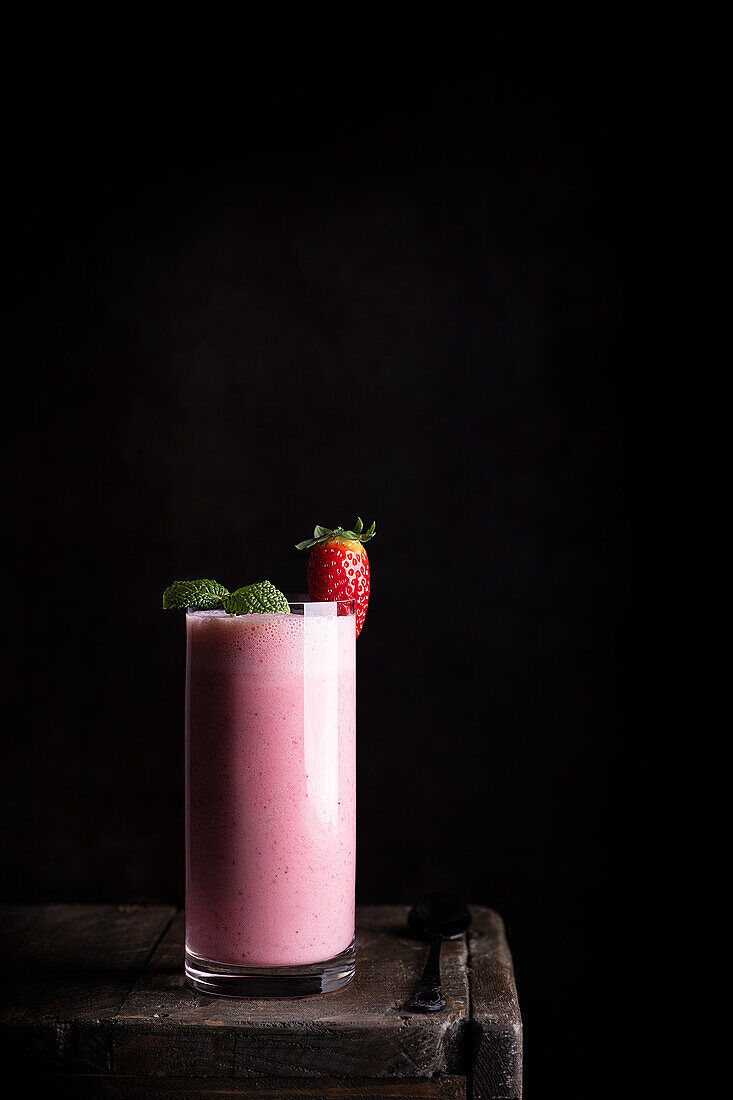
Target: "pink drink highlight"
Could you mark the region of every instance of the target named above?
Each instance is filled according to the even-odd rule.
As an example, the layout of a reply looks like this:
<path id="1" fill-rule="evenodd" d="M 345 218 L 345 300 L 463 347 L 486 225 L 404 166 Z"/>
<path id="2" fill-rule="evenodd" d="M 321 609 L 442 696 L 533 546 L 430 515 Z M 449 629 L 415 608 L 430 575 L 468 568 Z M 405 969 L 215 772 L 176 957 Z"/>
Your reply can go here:
<path id="1" fill-rule="evenodd" d="M 354 935 L 355 834 L 355 620 L 353 614 L 336 616 L 336 605 L 305 605 L 306 615 L 256 614 L 233 617 L 222 611 L 188 611 L 187 616 L 186 782 L 187 802 L 186 942 L 188 952 L 206 960 L 243 966 L 300 965 L 328 960 L 348 947 Z"/>

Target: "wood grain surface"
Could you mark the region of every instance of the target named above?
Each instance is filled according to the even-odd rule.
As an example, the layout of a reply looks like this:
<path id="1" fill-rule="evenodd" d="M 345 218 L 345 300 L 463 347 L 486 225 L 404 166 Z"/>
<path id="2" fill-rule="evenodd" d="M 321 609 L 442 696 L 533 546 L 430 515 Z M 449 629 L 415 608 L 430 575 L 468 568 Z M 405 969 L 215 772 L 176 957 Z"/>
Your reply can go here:
<path id="1" fill-rule="evenodd" d="M 467 937 L 443 944 L 441 968 L 447 1005 L 441 1013 L 422 1015 L 405 1010 L 425 962 L 428 946 L 407 936 L 407 906 L 361 907 L 357 919 L 357 975 L 351 986 L 330 995 L 287 999 L 216 998 L 189 988 L 183 974 L 184 915 L 168 906 L 0 906 L 0 934 L 11 961 L 0 995 L 0 1050 L 17 1071 L 35 1076 L 38 1084 L 56 1074 L 53 1095 L 114 1097 L 359 1096 L 459 1097 L 467 1094 L 486 1100 L 521 1098 L 522 1030 L 512 964 L 501 918 L 488 908 L 472 906 L 473 923 Z"/>
<path id="2" fill-rule="evenodd" d="M 111 1023 L 175 914 L 174 907 L 99 906 L 91 905 L 0 906 L 0 938 L 9 961 L 0 990 L 0 1048 L 19 1069 L 27 1068 L 35 1072 L 111 1072 Z"/>
<path id="3" fill-rule="evenodd" d="M 61 1100 L 174 1100 L 234 1100 L 239 1097 L 266 1100 L 305 1098 L 328 1100 L 429 1100 L 466 1100 L 466 1078 L 462 1076 L 388 1079 L 382 1078 L 339 1079 L 329 1078 L 163 1078 L 113 1076 L 109 1077 L 75 1076 L 34 1078 L 43 1096 L 52 1096 Z"/>
<path id="4" fill-rule="evenodd" d="M 515 1100 L 521 1096 L 522 1070 L 522 1024 L 511 958 L 501 918 L 495 911 L 481 907 L 474 907 L 472 925 L 468 933 L 472 1010 L 473 1050 L 472 1054 L 473 1096 L 476 1100 Z"/>
<path id="5" fill-rule="evenodd" d="M 244 1001 L 196 993 L 186 983 L 183 974 L 184 921 L 181 913 L 173 923 L 118 1014 L 114 1036 L 116 1072 L 193 1076 L 204 1073 L 229 1076 L 274 1075 L 293 1076 L 332 1075 L 337 1063 L 340 1076 L 369 1076 L 430 1075 L 456 1072 L 463 1061 L 464 1022 L 468 1015 L 467 951 L 464 939 L 445 944 L 442 964 L 446 1009 L 432 1016 L 408 1013 L 405 1008 L 426 956 L 426 944 L 407 938 L 406 907 L 369 907 L 359 910 L 357 978 L 344 990 L 325 996 L 281 1000 L 269 999 Z"/>

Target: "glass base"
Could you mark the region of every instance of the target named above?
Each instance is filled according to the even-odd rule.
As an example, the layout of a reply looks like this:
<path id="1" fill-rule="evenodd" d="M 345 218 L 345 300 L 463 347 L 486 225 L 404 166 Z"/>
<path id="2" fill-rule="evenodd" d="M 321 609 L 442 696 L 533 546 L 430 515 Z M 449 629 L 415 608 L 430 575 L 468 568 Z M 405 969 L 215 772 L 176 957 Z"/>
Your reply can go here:
<path id="1" fill-rule="evenodd" d="M 311 964 L 276 967 L 223 964 L 200 958 L 187 950 L 185 956 L 185 972 L 188 983 L 198 991 L 219 996 L 256 998 L 306 996 L 334 992 L 348 985 L 355 975 L 356 961 L 355 938 L 348 947 L 338 955 L 324 962 Z"/>

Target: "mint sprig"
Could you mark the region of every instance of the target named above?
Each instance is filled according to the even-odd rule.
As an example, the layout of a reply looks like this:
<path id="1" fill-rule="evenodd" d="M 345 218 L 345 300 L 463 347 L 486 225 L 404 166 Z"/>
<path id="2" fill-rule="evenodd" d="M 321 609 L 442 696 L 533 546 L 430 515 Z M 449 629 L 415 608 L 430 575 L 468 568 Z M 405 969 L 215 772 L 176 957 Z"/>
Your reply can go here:
<path id="1" fill-rule="evenodd" d="M 188 581 L 176 581 L 166 589 L 163 595 L 163 609 L 178 609 L 190 607 L 206 610 L 222 608 L 224 600 L 230 596 L 228 589 L 215 580 L 209 579 Z"/>
<path id="2" fill-rule="evenodd" d="M 236 615 L 252 613 L 275 613 L 290 614 L 290 607 L 285 595 L 267 580 L 236 589 L 224 602 L 225 609 L 232 615 Z"/>
<path id="3" fill-rule="evenodd" d="M 250 613 L 275 613 L 290 614 L 290 608 L 286 596 L 267 580 L 238 588 L 232 593 L 217 581 L 208 579 L 189 581 L 175 581 L 163 594 L 163 609 L 184 609 L 189 607 L 204 610 L 225 609 L 231 616 Z"/>
<path id="4" fill-rule="evenodd" d="M 362 521 L 359 516 L 353 529 L 345 529 L 340 526 L 330 529 L 317 524 L 314 529 L 313 537 L 296 544 L 296 549 L 300 550 L 309 549 L 316 545 L 323 543 L 334 537 L 340 537 L 358 542 L 365 543 L 374 537 L 376 525 L 374 521 L 365 532 Z"/>

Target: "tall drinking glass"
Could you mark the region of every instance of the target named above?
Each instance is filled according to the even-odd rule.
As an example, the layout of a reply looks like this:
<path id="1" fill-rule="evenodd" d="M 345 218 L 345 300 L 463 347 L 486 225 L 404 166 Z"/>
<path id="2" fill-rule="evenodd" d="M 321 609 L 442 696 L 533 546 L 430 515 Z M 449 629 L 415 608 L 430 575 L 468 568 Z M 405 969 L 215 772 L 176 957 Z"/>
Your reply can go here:
<path id="1" fill-rule="evenodd" d="M 355 795 L 355 619 L 353 602 L 314 603 L 304 600 L 290 603 L 291 614 L 247 614 L 234 617 L 222 610 L 187 612 L 186 762 L 186 976 L 194 987 L 208 993 L 245 996 L 298 995 L 335 991 L 354 977 Z"/>

